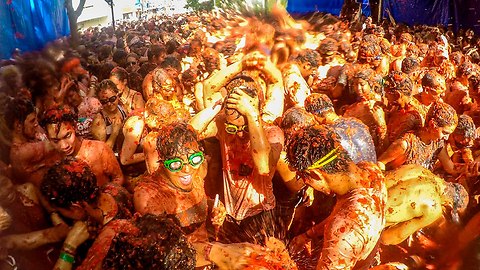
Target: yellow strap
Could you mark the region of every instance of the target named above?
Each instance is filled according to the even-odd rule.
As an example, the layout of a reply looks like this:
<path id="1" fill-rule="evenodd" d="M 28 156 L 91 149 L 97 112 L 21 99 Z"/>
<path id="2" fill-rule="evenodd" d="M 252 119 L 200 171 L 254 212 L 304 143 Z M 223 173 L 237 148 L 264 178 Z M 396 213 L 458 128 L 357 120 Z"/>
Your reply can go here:
<path id="1" fill-rule="evenodd" d="M 328 153 L 323 157 L 318 160 L 313 164 L 306 169 L 308 170 L 317 169 L 322 167 L 326 165 L 334 160 L 338 157 L 336 154 L 336 152 L 338 148 L 336 148 L 334 149 Z"/>

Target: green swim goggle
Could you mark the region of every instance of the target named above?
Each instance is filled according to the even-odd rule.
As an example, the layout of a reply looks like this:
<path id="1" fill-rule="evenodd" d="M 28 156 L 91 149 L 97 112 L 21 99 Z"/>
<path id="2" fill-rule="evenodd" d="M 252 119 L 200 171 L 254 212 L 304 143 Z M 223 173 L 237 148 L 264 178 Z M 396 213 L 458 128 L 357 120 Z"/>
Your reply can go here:
<path id="1" fill-rule="evenodd" d="M 204 159 L 204 155 L 202 151 L 194 153 L 188 157 L 188 162 L 184 162 L 181 158 L 177 157 L 172 159 L 165 160 L 163 163 L 166 168 L 170 171 L 173 172 L 177 172 L 182 170 L 184 165 L 190 164 L 192 167 L 196 168 L 203 163 Z"/>

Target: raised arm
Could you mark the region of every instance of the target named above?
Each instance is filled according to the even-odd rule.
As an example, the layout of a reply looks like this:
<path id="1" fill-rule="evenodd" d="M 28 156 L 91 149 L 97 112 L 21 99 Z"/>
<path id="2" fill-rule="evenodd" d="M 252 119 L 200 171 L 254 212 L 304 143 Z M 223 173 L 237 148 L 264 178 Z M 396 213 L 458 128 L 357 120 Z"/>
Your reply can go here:
<path id="1" fill-rule="evenodd" d="M 196 130 L 200 137 L 200 139 L 203 139 L 215 136 L 217 131 L 214 119 L 220 111 L 222 107 L 221 105 L 223 101 L 223 97 L 220 93 L 216 93 L 212 96 L 212 100 L 216 101 L 212 103 L 206 108 L 197 113 L 188 123 Z"/>
<path id="2" fill-rule="evenodd" d="M 238 74 L 242 71 L 242 66 L 243 66 L 241 61 L 232 64 L 228 66 L 224 69 L 217 72 L 214 75 L 203 82 L 203 92 L 204 106 L 207 107 L 213 102 L 209 98 L 215 93 L 220 91 L 220 90 L 226 83 L 234 78 Z"/>
<path id="3" fill-rule="evenodd" d="M 141 153 L 136 153 L 137 148 L 140 143 L 144 128 L 145 123 L 142 117 L 137 116 L 133 116 L 128 118 L 123 127 L 124 140 L 122 146 L 120 154 L 120 161 L 122 165 L 127 165 L 136 163 L 144 161 L 145 159 L 143 152 Z"/>

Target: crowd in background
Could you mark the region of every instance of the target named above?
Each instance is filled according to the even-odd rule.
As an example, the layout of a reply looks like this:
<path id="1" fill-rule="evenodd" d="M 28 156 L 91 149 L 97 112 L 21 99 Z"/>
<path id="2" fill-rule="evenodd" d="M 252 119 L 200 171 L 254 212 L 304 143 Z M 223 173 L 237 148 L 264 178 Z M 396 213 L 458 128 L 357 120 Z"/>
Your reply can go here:
<path id="1" fill-rule="evenodd" d="M 184 14 L 119 24 L 115 27 L 85 29 L 78 44 L 70 44 L 66 38 L 49 43 L 42 51 L 21 53 L 0 62 L 0 183 L 0 245 L 1 269 L 111 269 L 332 269 L 408 269 L 459 269 L 480 264 L 474 259 L 479 250 L 480 141 L 477 128 L 480 123 L 480 38 L 469 30 L 455 32 L 449 28 L 420 25 L 411 27 L 386 20 L 377 25 L 369 17 L 354 23 L 332 15 L 317 13 L 296 21 L 279 6 L 262 18 L 219 9 L 208 13 Z"/>

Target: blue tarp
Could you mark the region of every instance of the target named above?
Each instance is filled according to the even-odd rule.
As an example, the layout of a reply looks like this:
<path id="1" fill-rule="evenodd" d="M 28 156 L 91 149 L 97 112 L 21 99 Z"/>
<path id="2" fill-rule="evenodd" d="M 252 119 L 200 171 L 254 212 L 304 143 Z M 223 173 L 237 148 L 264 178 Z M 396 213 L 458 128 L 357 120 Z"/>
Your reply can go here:
<path id="1" fill-rule="evenodd" d="M 24 51 L 36 50 L 42 48 L 47 42 L 66 35 L 70 33 L 64 0 L 0 0 L 0 59 L 10 58 L 13 49 L 18 48 Z M 474 29 L 476 33 L 480 35 L 480 0 L 384 0 L 384 12 L 388 9 L 397 22 L 403 22 L 409 24 L 445 25 L 451 23 L 457 28 L 461 27 Z M 287 10 L 292 13 L 304 13 L 316 11 L 326 12 L 339 15 L 344 1 L 340 0 L 289 0 Z M 367 17 L 371 11 L 367 0 L 356 0 L 362 2 L 362 10 Z"/>
<path id="2" fill-rule="evenodd" d="M 13 50 L 18 47 L 21 51 L 28 51 L 41 49 L 47 42 L 54 40 L 60 37 L 69 35 L 70 31 L 66 11 L 63 0 L 0 0 L 0 59 L 5 59 L 10 57 Z"/>
<path id="3" fill-rule="evenodd" d="M 322 1 L 316 0 L 288 0 L 287 6 L 287 10 L 291 13 L 306 13 L 316 11 L 324 12 L 333 14 L 339 16 L 344 0 L 326 0 Z M 366 16 L 370 16 L 370 8 L 368 0 L 362 0 L 362 11 Z"/>
<path id="4" fill-rule="evenodd" d="M 384 0 L 383 11 L 384 17 L 388 16 L 386 12 L 388 9 L 396 21 L 408 24 L 447 25 L 450 23 L 458 30 L 460 28 L 471 28 L 480 36 L 480 0 Z M 339 15 L 344 0 L 288 0 L 287 10 L 292 13 L 305 13 L 317 11 L 325 12 Z M 368 4 L 368 0 L 357 0 L 357 2 L 362 2 L 362 10 L 367 17 L 370 13 L 370 8 Z"/>

